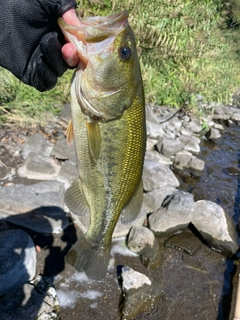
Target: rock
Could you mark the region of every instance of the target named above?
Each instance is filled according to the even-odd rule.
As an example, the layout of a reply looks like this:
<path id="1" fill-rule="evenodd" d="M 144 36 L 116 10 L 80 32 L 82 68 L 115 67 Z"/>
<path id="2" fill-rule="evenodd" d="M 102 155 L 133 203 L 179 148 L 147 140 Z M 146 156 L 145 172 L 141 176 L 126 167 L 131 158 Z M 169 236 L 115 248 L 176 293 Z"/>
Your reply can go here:
<path id="1" fill-rule="evenodd" d="M 35 133 L 29 137 L 28 138 L 23 146 L 22 155 L 25 160 L 29 155 L 31 153 L 42 154 L 40 155 L 48 156 L 50 155 L 53 144 L 52 144 L 48 141 L 39 133 Z"/>
<path id="2" fill-rule="evenodd" d="M 175 169 L 183 171 L 182 172 L 182 174 L 187 176 L 189 175 L 195 177 L 200 177 L 204 168 L 205 164 L 203 160 L 197 158 L 187 151 L 184 150 L 177 153 L 174 158 L 173 165 Z"/>
<path id="3" fill-rule="evenodd" d="M 199 147 L 200 139 L 197 138 L 193 136 L 185 136 L 183 135 L 178 138 L 178 139 L 184 146 L 184 148 L 185 150 L 190 152 L 194 154 L 199 154 L 200 150 L 200 145 Z"/>
<path id="4" fill-rule="evenodd" d="M 65 104 L 61 111 L 60 111 L 59 115 L 62 119 L 63 118 L 67 120 L 70 120 L 71 116 L 71 107 L 69 103 Z"/>
<path id="5" fill-rule="evenodd" d="M 129 267 L 123 267 L 121 277 L 122 299 L 120 305 L 120 309 L 121 319 L 128 320 L 135 318 L 139 313 L 150 311 L 156 306 L 159 301 L 161 297 L 162 285 L 150 279 L 143 274 L 133 270 Z"/>
<path id="6" fill-rule="evenodd" d="M 179 186 L 179 182 L 171 170 L 166 166 L 160 163 L 157 163 L 153 161 L 147 160 L 145 160 L 143 171 L 143 187 L 145 191 L 151 191 L 154 189 L 160 188 L 167 185 L 174 187 L 178 187 Z"/>
<path id="7" fill-rule="evenodd" d="M 64 189 L 63 184 L 57 181 L 46 181 L 31 185 L 13 185 L 6 187 L 0 187 L 0 218 L 4 218 L 12 222 L 39 232 L 48 233 L 52 232 L 57 233 L 67 227 L 69 220 L 65 212 L 62 210 L 63 206 L 63 199 Z"/>
<path id="8" fill-rule="evenodd" d="M 129 249 L 135 253 L 140 255 L 143 263 L 146 267 L 150 268 L 154 268 L 160 266 L 163 262 L 163 248 L 155 237 L 153 232 L 149 229 L 145 227 L 132 227 L 130 230 L 127 240 L 127 245 Z"/>
<path id="9" fill-rule="evenodd" d="M 162 141 L 162 147 L 161 151 L 166 157 L 170 157 L 174 155 L 179 151 L 183 149 L 184 149 L 184 144 L 180 143 L 182 142 L 177 139 L 169 138 L 164 137 Z"/>
<path id="10" fill-rule="evenodd" d="M 69 219 L 67 213 L 60 208 L 56 206 L 52 206 L 46 207 L 42 206 L 29 212 L 17 215 L 11 215 L 5 219 L 15 224 L 29 229 L 41 233 L 46 233 L 50 234 L 54 233 L 57 234 L 62 232 L 69 224 Z"/>
<path id="11" fill-rule="evenodd" d="M 164 135 L 164 132 L 155 117 L 155 115 L 154 113 L 148 105 L 147 104 L 145 109 L 146 111 L 146 121 L 147 137 L 151 139 L 155 139 L 159 137 Z"/>
<path id="12" fill-rule="evenodd" d="M 235 254 L 238 249 L 238 244 L 237 240 L 235 227 L 233 221 L 224 211 L 219 205 L 210 201 L 204 200 L 200 200 L 195 203 L 192 209 L 192 222 L 197 229 L 201 234 L 210 247 L 216 250 L 224 253 L 228 256 Z"/>
<path id="13" fill-rule="evenodd" d="M 146 214 L 151 213 L 155 211 L 160 208 L 165 198 L 169 196 L 173 193 L 177 191 L 177 189 L 171 186 L 167 185 L 156 189 L 155 189 L 151 191 L 144 194 L 143 203 L 143 207 L 145 208 L 146 212 Z"/>
<path id="14" fill-rule="evenodd" d="M 157 145 L 158 140 L 154 139 L 147 139 L 147 143 L 146 148 L 147 151 L 153 151 L 155 148 L 156 143 Z"/>
<path id="15" fill-rule="evenodd" d="M 189 193 L 181 191 L 177 191 L 170 196 L 163 202 L 162 207 L 157 210 L 148 216 L 148 221 L 149 227 L 155 234 L 160 235 L 171 234 L 177 231 L 184 230 L 182 229 L 186 228 L 191 221 L 192 217 L 192 208 L 194 204 L 193 195 Z"/>
<path id="16" fill-rule="evenodd" d="M 21 166 L 18 170 L 18 174 L 20 177 L 24 177 L 29 179 L 46 180 L 55 180 L 57 177 L 60 170 L 60 165 L 53 159 L 40 154 L 34 153 L 30 153 L 32 154 L 29 154 L 23 166 Z"/>
<path id="17" fill-rule="evenodd" d="M 201 123 L 199 119 L 197 118 L 192 117 L 190 122 L 185 122 L 183 123 L 183 127 L 189 130 L 194 133 L 200 133 L 202 129 Z"/>
<path id="18" fill-rule="evenodd" d="M 221 136 L 221 135 L 218 129 L 212 128 L 206 133 L 206 138 L 210 140 L 214 140 L 220 138 Z"/>
<path id="19" fill-rule="evenodd" d="M 21 230 L 7 230 L 0 232 L 0 244 L 1 242 L 0 251 L 0 296 L 5 294 L 18 287 L 25 283 L 34 277 L 36 272 L 36 253 L 34 244 L 30 236 L 25 232 Z M 0 307 L 1 311 L 0 318 L 2 315 L 2 310 Z"/>
<path id="20" fill-rule="evenodd" d="M 65 189 L 67 189 L 72 183 L 74 181 L 78 178 L 78 171 L 76 165 L 71 162 L 68 160 L 62 164 L 57 180 L 65 184 Z"/>
<path id="21" fill-rule="evenodd" d="M 0 300 L 0 307 L 1 311 L 0 318 L 2 320 L 21 320 L 25 319 L 32 320 L 60 320 L 59 314 L 60 308 L 55 289 L 51 283 L 51 280 L 41 276 L 37 276 L 37 278 L 30 283 L 24 285 L 12 291 L 5 296 Z"/>
<path id="22" fill-rule="evenodd" d="M 158 152 L 153 150 L 154 151 L 148 151 L 147 149 L 145 156 L 145 161 L 149 161 L 148 160 L 160 163 L 165 165 L 168 166 L 172 164 L 172 161 L 168 158 Z"/>
<path id="23" fill-rule="evenodd" d="M 164 244 L 166 247 L 170 247 L 175 249 L 178 250 L 183 251 L 187 253 L 192 256 L 193 254 L 194 256 L 199 249 L 200 249 L 201 245 L 201 243 L 199 239 L 190 232 L 188 231 L 184 231 L 180 233 L 177 233 L 179 234 L 173 236 L 166 240 Z"/>
<path id="24" fill-rule="evenodd" d="M 74 150 L 74 145 L 72 142 L 71 146 L 68 146 L 66 138 L 61 140 L 57 141 L 53 147 L 51 154 L 51 156 L 53 156 L 58 159 L 62 160 L 66 160 L 72 158 L 72 157 L 76 157 L 75 148 Z"/>

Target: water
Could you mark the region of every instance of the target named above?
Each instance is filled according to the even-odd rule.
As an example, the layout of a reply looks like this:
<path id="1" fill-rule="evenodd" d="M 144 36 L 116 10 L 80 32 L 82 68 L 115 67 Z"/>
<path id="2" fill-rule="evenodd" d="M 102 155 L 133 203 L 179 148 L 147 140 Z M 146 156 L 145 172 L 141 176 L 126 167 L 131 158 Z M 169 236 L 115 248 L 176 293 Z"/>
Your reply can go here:
<path id="1" fill-rule="evenodd" d="M 195 201 L 202 199 L 209 200 L 218 204 L 234 219 L 238 233 L 238 241 L 239 239 L 240 203 L 240 151 L 239 147 L 240 135 L 240 127 L 233 124 L 225 128 L 221 138 L 214 143 L 206 141 L 202 141 L 200 158 L 205 161 L 205 169 L 200 179 L 189 182 L 184 181 L 184 178 L 181 182 L 181 188 L 193 194 Z M 235 259 L 239 258 L 238 254 L 230 259 L 227 259 L 226 268 L 224 274 L 224 281 L 221 302 L 219 308 L 217 320 L 229 319 L 228 318 L 230 310 L 232 291 L 231 281 L 236 269 L 233 262 Z"/>

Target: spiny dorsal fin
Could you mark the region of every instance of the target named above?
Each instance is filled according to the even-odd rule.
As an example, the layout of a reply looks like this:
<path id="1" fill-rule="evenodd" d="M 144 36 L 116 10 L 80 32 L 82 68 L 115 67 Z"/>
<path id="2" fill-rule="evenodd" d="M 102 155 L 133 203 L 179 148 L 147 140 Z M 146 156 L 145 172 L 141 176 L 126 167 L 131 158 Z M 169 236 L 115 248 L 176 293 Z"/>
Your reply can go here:
<path id="1" fill-rule="evenodd" d="M 142 178 L 132 198 L 129 202 L 124 208 L 121 214 L 121 222 L 124 224 L 134 221 L 137 217 L 140 212 L 142 206 L 143 196 L 143 189 Z"/>
<path id="2" fill-rule="evenodd" d="M 73 135 L 74 137 L 73 131 L 73 127 L 72 122 L 70 119 L 65 133 L 65 134 L 67 138 L 67 141 L 69 148 L 72 143 L 73 141 Z"/>
<path id="3" fill-rule="evenodd" d="M 88 120 L 86 124 L 87 128 L 88 139 L 89 147 L 90 151 L 95 162 L 97 161 L 100 155 L 101 149 L 101 135 L 99 125 L 97 120 Z"/>
<path id="4" fill-rule="evenodd" d="M 72 184 L 66 191 L 64 197 L 64 201 L 69 210 L 74 213 L 81 216 L 84 216 L 89 214 L 89 208 L 84 196 L 84 194 L 82 193 L 79 180 L 77 180 L 72 183 Z"/>

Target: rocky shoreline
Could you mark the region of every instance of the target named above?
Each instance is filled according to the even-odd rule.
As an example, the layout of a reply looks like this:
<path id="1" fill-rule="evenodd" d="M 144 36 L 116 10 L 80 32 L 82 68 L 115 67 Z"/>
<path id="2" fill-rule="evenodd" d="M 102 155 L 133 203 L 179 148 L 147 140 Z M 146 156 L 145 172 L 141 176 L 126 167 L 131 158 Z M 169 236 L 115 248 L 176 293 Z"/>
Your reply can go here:
<path id="1" fill-rule="evenodd" d="M 54 286 L 54 281 L 38 273 L 38 251 L 42 250 L 36 243 L 34 233 L 56 236 L 75 225 L 77 235 L 87 230 L 89 223 L 89 216 L 80 217 L 69 213 L 63 202 L 63 196 L 66 189 L 77 177 L 76 158 L 73 146 L 68 147 L 63 132 L 62 123 L 70 117 L 69 106 L 65 106 L 55 123 L 46 127 L 43 134 L 38 132 L 22 138 L 21 143 L 12 144 L 1 138 L 1 151 L 16 159 L 15 166 L 1 158 L 0 167 L 0 241 L 0 260 L 4 262 L 0 266 L 0 319 L 22 319 L 20 308 L 23 300 L 30 296 L 34 303 L 24 310 L 25 314 L 34 314 L 27 319 L 59 319 L 63 302 Z M 162 265 L 164 247 L 174 248 L 186 252 L 192 257 L 198 250 L 200 245 L 195 240 L 195 235 L 187 228 L 192 225 L 206 245 L 222 253 L 224 258 L 233 255 L 238 249 L 237 235 L 233 221 L 219 205 L 206 199 L 195 201 L 192 194 L 178 189 L 179 182 L 174 172 L 192 179 L 199 177 L 204 169 L 204 161 L 199 159 L 201 139 L 213 140 L 219 138 L 224 128 L 220 121 L 240 123 L 240 108 L 222 106 L 212 109 L 208 116 L 202 119 L 207 130 L 203 133 L 203 126 L 199 119 L 172 108 L 147 106 L 146 110 L 147 128 L 147 149 L 143 173 L 144 198 L 142 208 L 138 218 L 133 223 L 123 224 L 120 218 L 114 233 L 114 238 L 127 237 L 127 247 L 136 255 L 140 256 L 143 264 L 148 268 L 155 268 Z M 162 285 L 158 285 L 145 275 L 125 266 L 120 273 L 122 294 L 120 307 L 122 319 L 132 319 L 138 314 L 154 307 L 161 298 Z M 128 284 L 129 272 L 136 283 L 132 286 Z M 11 318 L 14 308 L 19 311 L 19 317 Z M 109 270 L 114 269 L 114 261 L 110 262 Z M 155 298 L 150 301 L 146 297 L 150 295 Z M 49 136 L 53 137 L 54 131 L 56 139 L 49 139 Z M 15 294 L 17 291 L 22 293 L 19 297 Z M 144 292 L 142 300 L 138 297 Z"/>

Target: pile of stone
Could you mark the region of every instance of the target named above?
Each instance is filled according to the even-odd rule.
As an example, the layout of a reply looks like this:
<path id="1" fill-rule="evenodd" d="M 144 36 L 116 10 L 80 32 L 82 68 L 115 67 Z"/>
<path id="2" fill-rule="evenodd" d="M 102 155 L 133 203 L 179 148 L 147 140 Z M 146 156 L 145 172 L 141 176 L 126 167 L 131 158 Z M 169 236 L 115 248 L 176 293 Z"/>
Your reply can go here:
<path id="1" fill-rule="evenodd" d="M 151 268 L 161 264 L 163 250 L 156 237 L 170 236 L 185 229 L 192 223 L 209 246 L 230 256 L 236 252 L 238 248 L 234 223 L 220 206 L 207 200 L 194 202 L 192 194 L 178 190 L 179 182 L 172 170 L 178 170 L 193 177 L 199 177 L 204 168 L 204 163 L 199 157 L 202 126 L 200 120 L 169 108 L 158 108 L 157 112 L 150 107 L 146 107 L 147 129 L 147 148 L 143 172 L 143 179 L 144 197 L 141 211 L 137 219 L 131 223 L 123 224 L 120 218 L 114 232 L 114 237 L 128 236 L 128 246 L 134 252 L 141 255 L 144 265 Z M 0 186 L 0 218 L 31 230 L 44 233 L 59 233 L 68 226 L 69 220 L 63 201 L 64 192 L 77 177 L 76 158 L 73 146 L 69 148 L 65 138 L 53 144 L 37 133 L 28 138 L 22 149 L 23 165 L 16 171 L 10 168 L 7 176 L 5 185 Z M 0 233 L 0 261 L 5 261 L 0 267 L 0 295 L 6 295 L 14 289 L 34 279 L 36 271 L 36 252 L 30 236 L 22 230 L 8 230 Z M 219 138 L 222 126 L 213 122 L 211 118 L 207 118 L 208 124 L 211 128 L 208 134 L 211 139 Z M 70 213 L 73 219 L 84 233 L 89 225 L 89 217 L 85 216 L 80 217 Z M 29 185 L 10 183 L 17 175 L 22 178 L 37 182 Z M 2 301 L 6 304 L 7 295 Z M 53 304 L 56 304 L 54 293 Z M 125 269 L 125 274 L 131 271 Z M 155 296 L 159 296 L 158 289 Z"/>

